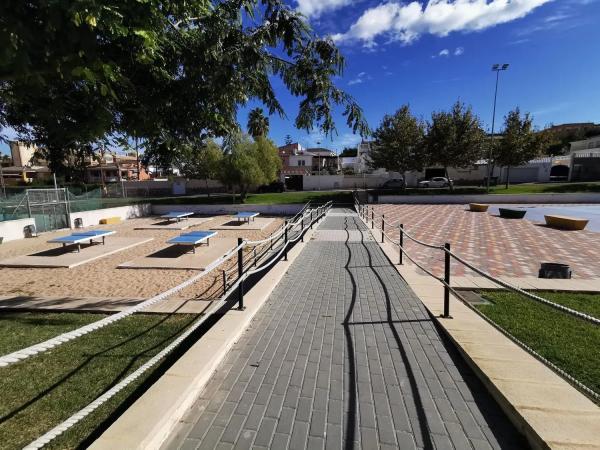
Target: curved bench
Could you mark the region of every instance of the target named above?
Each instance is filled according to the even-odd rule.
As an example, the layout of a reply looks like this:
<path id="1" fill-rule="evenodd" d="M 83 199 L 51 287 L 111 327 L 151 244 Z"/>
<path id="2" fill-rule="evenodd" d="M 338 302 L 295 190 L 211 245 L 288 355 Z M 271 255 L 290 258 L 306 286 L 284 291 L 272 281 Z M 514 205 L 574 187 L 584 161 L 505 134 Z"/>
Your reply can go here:
<path id="1" fill-rule="evenodd" d="M 521 209 L 499 208 L 500 217 L 504 218 L 513 219 L 522 219 L 525 215 L 527 211 L 522 209 Z"/>
<path id="2" fill-rule="evenodd" d="M 489 206 L 488 204 L 472 203 L 469 203 L 469 210 L 473 212 L 485 212 L 488 210 Z"/>
<path id="3" fill-rule="evenodd" d="M 566 216 L 552 215 L 545 215 L 546 225 L 550 227 L 562 229 L 567 230 L 582 230 L 585 228 L 589 221 L 588 219 L 570 217 Z"/>

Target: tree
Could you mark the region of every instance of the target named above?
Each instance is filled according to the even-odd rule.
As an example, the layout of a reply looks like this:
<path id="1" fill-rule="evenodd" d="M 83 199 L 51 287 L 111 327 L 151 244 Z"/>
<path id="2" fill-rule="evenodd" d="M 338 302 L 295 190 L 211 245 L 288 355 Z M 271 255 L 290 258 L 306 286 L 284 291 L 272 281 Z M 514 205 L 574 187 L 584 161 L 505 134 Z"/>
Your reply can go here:
<path id="1" fill-rule="evenodd" d="M 244 201 L 251 186 L 266 184 L 276 180 L 281 164 L 277 149 L 271 141 L 260 136 L 256 141 L 252 141 L 247 135 L 235 134 L 227 138 L 225 145 L 225 151 L 220 178 L 223 183 L 229 186 L 238 186 L 241 200 Z"/>
<path id="2" fill-rule="evenodd" d="M 293 141 L 291 135 L 287 134 L 284 139 L 284 141 L 285 145 L 289 145 L 293 144 Z"/>
<path id="3" fill-rule="evenodd" d="M 256 139 L 260 137 L 267 137 L 269 130 L 269 118 L 264 116 L 262 108 L 256 108 L 251 110 L 248 116 L 247 128 L 248 132 L 252 137 Z"/>
<path id="4" fill-rule="evenodd" d="M 208 186 L 208 180 L 218 178 L 223 158 L 223 152 L 220 146 L 212 140 L 208 140 L 204 145 L 199 148 L 191 145 L 184 145 L 176 152 L 175 161 L 175 166 L 179 169 L 181 174 L 192 179 L 204 179 L 209 197 L 210 193 Z"/>
<path id="5" fill-rule="evenodd" d="M 522 116 L 519 108 L 517 107 L 505 116 L 503 136 L 495 146 L 494 152 L 496 163 L 507 168 L 506 173 L 506 189 L 509 185 L 509 172 L 511 166 L 517 166 L 523 164 L 539 155 L 545 144 L 543 135 L 536 132 L 533 126 L 533 120 L 529 113 L 526 113 Z"/>
<path id="6" fill-rule="evenodd" d="M 394 115 L 385 115 L 381 123 L 373 134 L 374 142 L 369 157 L 369 165 L 373 168 L 383 168 L 403 174 L 406 170 L 421 170 L 424 160 L 423 146 L 425 133 L 425 123 L 412 115 L 408 105 L 403 105 Z"/>
<path id="7" fill-rule="evenodd" d="M 127 0 L 116 2 L 111 0 L 81 1 L 57 0 L 53 2 L 8 0 L 0 4 L 0 126 L 16 128 L 20 138 L 48 149 L 48 157 L 53 171 L 59 171 L 65 160 L 64 156 L 75 149 L 87 146 L 116 133 L 141 139 L 146 148 L 173 148 L 170 141 L 189 142 L 215 136 L 223 137 L 239 129 L 237 114 L 239 108 L 251 100 L 262 102 L 269 114 L 285 114 L 272 86 L 277 77 L 300 102 L 295 122 L 296 127 L 309 130 L 316 126 L 330 134 L 336 130 L 331 111 L 340 105 L 348 126 L 362 135 L 369 131 L 361 109 L 350 96 L 336 87 L 332 80 L 343 71 L 344 59 L 331 40 L 317 37 L 301 15 L 280 0 L 226 0 L 218 2 L 203 0 L 150 2 Z"/>
<path id="8" fill-rule="evenodd" d="M 471 107 L 467 107 L 458 100 L 449 111 L 433 112 L 427 125 L 425 141 L 425 146 L 428 162 L 440 164 L 444 169 L 446 177 L 448 177 L 448 167 L 455 167 L 460 168 L 467 167 L 475 163 L 481 156 L 484 133 L 481 127 L 479 118 L 473 113 Z M 452 183 L 449 188 L 453 189 Z"/>
<path id="9" fill-rule="evenodd" d="M 355 147 L 356 148 L 345 147 L 339 155 L 341 157 L 356 157 L 357 155 L 357 148 Z"/>

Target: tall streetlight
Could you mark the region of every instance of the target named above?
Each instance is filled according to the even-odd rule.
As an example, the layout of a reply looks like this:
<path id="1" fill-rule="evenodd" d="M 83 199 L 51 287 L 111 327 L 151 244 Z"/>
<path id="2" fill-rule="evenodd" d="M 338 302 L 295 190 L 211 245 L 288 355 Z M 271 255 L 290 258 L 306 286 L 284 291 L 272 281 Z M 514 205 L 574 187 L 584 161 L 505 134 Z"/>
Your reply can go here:
<path id="1" fill-rule="evenodd" d="M 495 120 L 496 104 L 498 88 L 499 76 L 500 71 L 504 71 L 508 69 L 509 64 L 506 63 L 502 64 L 494 64 L 491 70 L 496 72 L 496 79 L 494 99 L 493 108 L 493 113 L 491 135 L 491 142 L 489 148 L 488 158 L 487 165 L 486 190 L 489 194 L 490 179 L 491 175 L 490 170 L 490 164 L 492 160 L 494 140 L 494 132 Z"/>

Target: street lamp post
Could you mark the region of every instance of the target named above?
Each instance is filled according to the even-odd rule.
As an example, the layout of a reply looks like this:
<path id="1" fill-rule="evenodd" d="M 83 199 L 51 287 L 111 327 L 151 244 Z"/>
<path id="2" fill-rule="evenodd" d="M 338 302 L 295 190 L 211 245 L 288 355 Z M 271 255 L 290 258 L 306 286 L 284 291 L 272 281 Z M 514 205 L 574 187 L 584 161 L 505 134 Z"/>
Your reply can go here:
<path id="1" fill-rule="evenodd" d="M 492 174 L 490 172 L 490 165 L 492 160 L 494 141 L 495 114 L 496 110 L 496 104 L 500 71 L 508 70 L 509 64 L 506 63 L 502 64 L 494 64 L 491 70 L 496 72 L 496 80 L 493 107 L 492 127 L 491 132 L 491 141 L 489 147 L 487 166 L 486 188 L 486 192 L 489 193 L 490 179 Z"/>

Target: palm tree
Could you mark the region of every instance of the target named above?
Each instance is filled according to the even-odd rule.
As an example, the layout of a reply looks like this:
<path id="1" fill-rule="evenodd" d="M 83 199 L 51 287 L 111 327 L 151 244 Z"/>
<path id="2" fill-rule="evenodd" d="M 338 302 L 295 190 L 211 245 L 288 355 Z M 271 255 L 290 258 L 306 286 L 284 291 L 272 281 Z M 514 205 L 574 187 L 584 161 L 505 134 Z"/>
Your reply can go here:
<path id="1" fill-rule="evenodd" d="M 264 116 L 262 108 L 256 108 L 251 110 L 248 116 L 248 120 L 247 127 L 249 134 L 255 138 L 268 135 L 269 129 L 269 118 Z"/>

